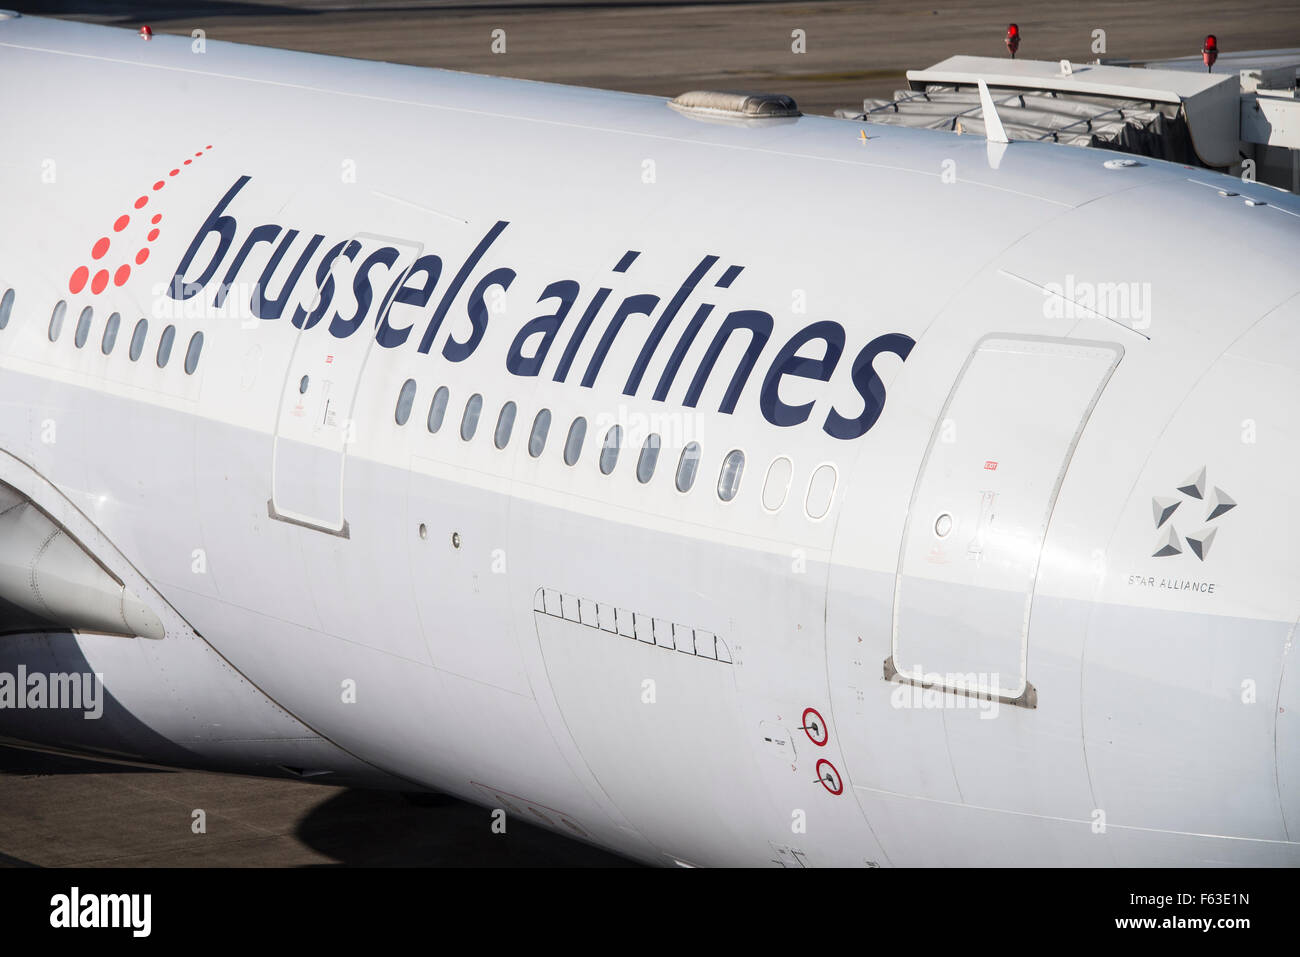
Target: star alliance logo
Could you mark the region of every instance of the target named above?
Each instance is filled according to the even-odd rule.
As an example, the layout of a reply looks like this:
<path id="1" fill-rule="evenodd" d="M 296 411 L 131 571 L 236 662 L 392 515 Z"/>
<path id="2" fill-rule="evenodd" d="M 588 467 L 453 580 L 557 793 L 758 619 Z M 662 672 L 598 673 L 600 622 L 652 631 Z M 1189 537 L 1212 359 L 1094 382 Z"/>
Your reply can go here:
<path id="1" fill-rule="evenodd" d="M 1238 505 L 1233 498 L 1216 485 L 1207 497 L 1206 467 L 1202 468 L 1177 487 L 1178 496 L 1155 496 L 1152 501 L 1154 523 L 1159 535 L 1153 557 L 1166 557 L 1182 554 L 1183 542 L 1172 520 L 1177 513 L 1179 519 L 1198 523 L 1197 515 L 1204 507 L 1204 518 L 1200 520 L 1203 526 L 1185 536 L 1186 545 L 1201 561 L 1205 561 L 1218 530 L 1218 526 L 1210 524 Z"/>

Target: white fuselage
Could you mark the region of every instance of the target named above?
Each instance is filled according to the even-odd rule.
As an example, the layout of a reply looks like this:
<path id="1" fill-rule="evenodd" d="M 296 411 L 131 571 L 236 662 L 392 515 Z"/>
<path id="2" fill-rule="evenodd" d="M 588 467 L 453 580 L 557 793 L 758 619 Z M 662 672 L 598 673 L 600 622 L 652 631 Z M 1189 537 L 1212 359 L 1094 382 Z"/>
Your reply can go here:
<path id="1" fill-rule="evenodd" d="M 1107 152 L 881 127 L 816 117 L 743 123 L 702 121 L 653 98 L 209 43 L 201 54 L 187 40 L 21 17 L 0 22 L 0 126 L 9 132 L 0 177 L 0 293 L 15 292 L 0 339 L 0 481 L 48 514 L 160 618 L 163 639 L 28 628 L 0 639 L 0 670 L 98 671 L 112 702 L 101 719 L 0 709 L 0 737 L 157 763 L 451 793 L 654 863 L 726 864 L 1300 864 L 1300 684 L 1293 664 L 1300 521 L 1292 480 L 1300 431 L 1300 203 L 1288 194 L 1153 160 L 1116 168 Z M 678 490 L 691 442 L 700 450 L 690 488 Z M 572 465 L 565 448 L 576 419 L 586 432 Z M 550 425 L 539 450 L 533 428 L 544 409 Z"/>

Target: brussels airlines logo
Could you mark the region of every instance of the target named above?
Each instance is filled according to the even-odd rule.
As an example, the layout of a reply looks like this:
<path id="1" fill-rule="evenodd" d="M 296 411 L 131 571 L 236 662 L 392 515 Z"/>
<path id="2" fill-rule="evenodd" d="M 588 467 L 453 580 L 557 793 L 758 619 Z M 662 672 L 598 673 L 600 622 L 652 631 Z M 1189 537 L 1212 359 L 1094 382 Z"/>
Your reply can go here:
<path id="1" fill-rule="evenodd" d="M 426 356 L 440 340 L 443 359 L 462 363 L 477 351 L 492 317 L 489 302 L 510 290 L 520 276 L 515 268 L 501 264 L 479 276 L 479 266 L 510 223 L 496 221 L 459 263 L 444 252 L 416 255 L 417 243 L 359 233 L 330 245 L 325 234 L 310 235 L 272 223 L 258 225 L 243 233 L 230 207 L 251 178 L 245 174 L 234 183 L 203 222 L 176 269 L 166 293 L 175 301 L 188 300 L 203 294 L 220 274 L 210 304 L 220 310 L 232 291 L 250 288 L 237 280 L 258 244 L 271 247 L 247 305 L 248 315 L 276 321 L 288 312 L 292 325 L 304 331 L 323 323 L 328 334 L 342 340 L 371 327 L 377 344 L 384 348 L 414 347 Z M 692 373 L 683 366 L 717 304 L 698 300 L 723 298 L 747 267 L 705 254 L 666 302 L 652 290 L 625 296 L 615 304 L 613 281 L 586 295 L 574 278 L 519 282 L 546 310 L 521 325 L 504 358 L 505 369 L 517 377 L 537 377 L 546 369 L 556 383 L 577 379 L 581 388 L 593 388 L 600 377 L 623 383 L 622 394 L 665 402 L 676 382 L 687 384 L 681 405 L 695 409 L 734 336 L 745 348 L 731 372 L 717 411 L 732 415 L 769 344 L 775 325 L 772 314 L 752 307 L 727 312 L 696 364 Z M 823 319 L 795 332 L 770 358 L 757 391 L 758 408 L 769 423 L 788 428 L 810 420 L 816 401 L 788 405 L 778 393 L 783 379 L 796 378 L 829 384 L 846 348 L 847 334 L 841 323 Z M 903 333 L 887 333 L 867 341 L 852 361 L 848 376 L 859 398 L 848 409 L 828 408 L 820 425 L 833 438 L 850 440 L 865 434 L 877 421 L 884 407 L 885 386 L 872 364 L 884 352 L 906 360 L 915 342 Z M 635 360 L 623 369 L 604 368 L 613 345 L 638 327 L 645 334 Z M 463 339 L 439 334 L 453 304 L 468 285 L 464 308 L 470 329 Z M 626 250 L 612 267 L 613 274 L 630 276 L 642 251 Z M 645 378 L 657 353 L 666 358 L 656 381 Z M 585 342 L 596 342 L 584 367 L 576 360 Z M 207 262 L 196 262 L 202 249 L 213 250 Z M 678 313 L 691 319 L 677 324 Z"/>
<path id="2" fill-rule="evenodd" d="M 90 251 L 90 263 L 78 265 L 70 276 L 68 288 L 73 295 L 79 294 L 89 285 L 90 293 L 97 296 L 106 289 L 110 280 L 110 265 L 117 263 L 111 270 L 112 284 L 120 288 L 129 280 L 133 266 L 143 266 L 150 256 L 150 245 L 157 240 L 161 232 L 162 214 L 144 212 L 151 202 L 150 194 L 158 194 L 167 184 L 168 180 L 178 177 L 184 169 L 213 148 L 210 144 L 183 161 L 181 165 L 168 171 L 166 179 L 155 180 L 149 193 L 141 194 L 132 205 L 133 211 L 125 212 L 118 216 L 112 226 L 113 240 L 106 234 L 95 241 Z M 127 233 L 135 217 L 136 229 Z M 134 242 L 128 241 L 131 236 L 137 237 Z"/>

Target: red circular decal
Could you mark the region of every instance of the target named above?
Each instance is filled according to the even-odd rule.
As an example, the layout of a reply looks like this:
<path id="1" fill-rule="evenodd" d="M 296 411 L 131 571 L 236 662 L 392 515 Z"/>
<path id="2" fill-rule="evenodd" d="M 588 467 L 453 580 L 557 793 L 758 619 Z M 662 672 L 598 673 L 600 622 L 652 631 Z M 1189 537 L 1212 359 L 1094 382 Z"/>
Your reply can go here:
<path id="1" fill-rule="evenodd" d="M 801 721 L 802 728 L 812 743 L 818 746 L 824 746 L 828 743 L 829 731 L 823 718 L 816 709 L 809 707 L 804 710 Z"/>
<path id="2" fill-rule="evenodd" d="M 842 780 L 836 768 L 828 760 L 820 759 L 817 763 L 816 768 L 819 781 L 832 795 L 842 795 L 843 787 Z"/>

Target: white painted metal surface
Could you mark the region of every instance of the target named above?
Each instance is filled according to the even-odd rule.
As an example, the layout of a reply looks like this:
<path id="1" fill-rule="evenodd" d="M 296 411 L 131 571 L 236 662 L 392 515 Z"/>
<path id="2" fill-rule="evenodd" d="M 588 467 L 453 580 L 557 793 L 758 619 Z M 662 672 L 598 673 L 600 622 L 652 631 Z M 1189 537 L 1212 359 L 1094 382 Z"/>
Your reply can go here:
<path id="1" fill-rule="evenodd" d="M 974 83 L 981 77 L 991 87 L 1050 89 L 1105 96 L 1173 103 L 1189 101 L 1225 86 L 1236 92 L 1236 74 L 1195 73 L 1180 71 L 1138 70 L 1118 66 L 1072 62 L 1069 74 L 1062 71 L 1060 62 L 956 55 L 923 70 L 909 70 L 906 75 L 909 82 L 919 89 L 928 83 Z"/>

